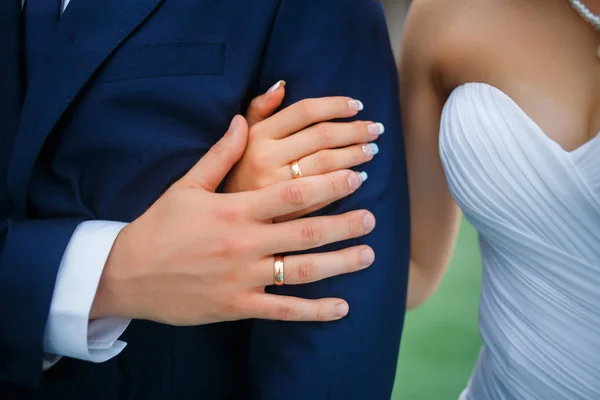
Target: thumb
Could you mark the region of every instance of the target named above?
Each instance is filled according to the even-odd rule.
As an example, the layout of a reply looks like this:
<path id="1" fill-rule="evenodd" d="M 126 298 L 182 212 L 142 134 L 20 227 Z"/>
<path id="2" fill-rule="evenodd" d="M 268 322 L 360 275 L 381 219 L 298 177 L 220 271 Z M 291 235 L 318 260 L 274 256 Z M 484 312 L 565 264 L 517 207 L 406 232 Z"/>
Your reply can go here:
<path id="1" fill-rule="evenodd" d="M 180 181 L 191 186 L 200 187 L 208 191 L 214 192 L 219 185 L 229 172 L 234 165 L 239 161 L 245 150 L 248 138 L 248 126 L 245 118 L 240 115 L 236 115 L 233 119 L 229 128 L 225 135 L 215 144 L 212 147 Z"/>
<path id="2" fill-rule="evenodd" d="M 286 81 L 280 80 L 265 93 L 253 99 L 248 108 L 245 114 L 250 127 L 264 120 L 272 115 L 282 103 L 285 96 L 285 89 Z"/>

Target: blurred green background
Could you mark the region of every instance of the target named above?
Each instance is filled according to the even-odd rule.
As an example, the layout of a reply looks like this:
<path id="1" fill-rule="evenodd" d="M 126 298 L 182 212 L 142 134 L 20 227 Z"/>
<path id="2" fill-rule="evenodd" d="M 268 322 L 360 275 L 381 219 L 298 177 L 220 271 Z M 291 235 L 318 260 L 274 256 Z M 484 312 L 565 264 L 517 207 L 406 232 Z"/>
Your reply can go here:
<path id="1" fill-rule="evenodd" d="M 392 400 L 456 400 L 466 385 L 471 374 L 478 356 L 481 344 L 477 329 L 477 316 L 481 276 L 481 262 L 478 248 L 477 235 L 473 227 L 463 220 L 459 237 L 450 267 L 439 290 L 427 303 L 415 310 L 408 313 L 404 330 L 394 391 Z M 392 45 L 396 57 L 399 58 L 404 19 L 411 0 L 383 0 L 386 12 Z"/>
<path id="2" fill-rule="evenodd" d="M 444 280 L 438 292 L 426 303 L 417 309 L 408 313 L 404 330 L 394 392 L 391 400 L 456 400 L 468 381 L 478 356 L 481 344 L 477 329 L 477 315 L 481 276 L 481 264 L 477 241 L 477 234 L 473 227 L 463 220 L 458 241 L 452 261 Z"/>

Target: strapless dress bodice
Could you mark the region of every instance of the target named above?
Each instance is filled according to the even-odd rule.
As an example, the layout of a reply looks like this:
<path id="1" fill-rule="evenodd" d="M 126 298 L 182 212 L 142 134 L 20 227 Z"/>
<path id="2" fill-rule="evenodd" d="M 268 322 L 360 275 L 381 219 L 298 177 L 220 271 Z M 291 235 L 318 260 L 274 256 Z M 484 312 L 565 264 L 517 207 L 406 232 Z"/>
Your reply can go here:
<path id="1" fill-rule="evenodd" d="M 505 92 L 487 84 L 469 83 L 456 88 L 447 100 L 442 114 L 439 149 L 450 190 L 467 218 L 478 231 L 484 270 L 480 303 L 479 328 L 484 343 L 477 366 L 463 397 L 468 400 L 525 399 L 560 400 L 600 400 L 600 135 L 570 153 L 553 141 Z"/>

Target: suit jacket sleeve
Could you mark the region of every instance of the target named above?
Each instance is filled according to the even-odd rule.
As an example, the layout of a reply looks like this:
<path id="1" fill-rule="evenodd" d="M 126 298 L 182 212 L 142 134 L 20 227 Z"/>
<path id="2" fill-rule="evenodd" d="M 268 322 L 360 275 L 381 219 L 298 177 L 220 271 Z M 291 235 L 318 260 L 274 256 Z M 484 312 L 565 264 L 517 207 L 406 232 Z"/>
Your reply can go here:
<path id="1" fill-rule="evenodd" d="M 331 323 L 291 323 L 268 321 L 255 321 L 252 329 L 248 362 L 248 398 L 277 399 L 389 399 L 393 384 L 404 313 L 409 253 L 408 198 L 398 96 L 397 76 L 381 2 L 366 0 L 332 0 L 306 1 L 282 0 L 272 30 L 264 61 L 260 85 L 262 91 L 281 78 L 288 82 L 285 106 L 305 98 L 338 95 L 348 96 L 361 100 L 366 108 L 356 118 L 384 123 L 386 130 L 378 141 L 380 152 L 372 162 L 359 168 L 368 172 L 369 178 L 355 194 L 323 210 L 319 214 L 337 214 L 356 209 L 370 209 L 378 220 L 376 230 L 367 237 L 325 247 L 318 251 L 330 251 L 364 242 L 374 248 L 377 261 L 368 270 L 312 284 L 268 289 L 272 292 L 308 298 L 339 297 L 346 299 L 350 305 L 350 314 L 343 320 Z"/>
<path id="2" fill-rule="evenodd" d="M 42 373 L 43 351 L 43 336 L 58 268 L 67 244 L 79 220 L 29 220 L 13 214 L 6 183 L 7 171 L 17 127 L 22 98 L 21 61 L 18 28 L 20 1 L 3 1 L 0 10 L 0 58 L 2 62 L 0 69 L 0 380 L 34 384 L 38 382 Z"/>
<path id="3" fill-rule="evenodd" d="M 77 225 L 80 220 L 17 220 L 5 218 L 1 221 L 0 290 L 0 379 L 34 385 L 38 382 L 42 374 L 43 350 L 43 338 L 57 272 L 66 247 Z"/>

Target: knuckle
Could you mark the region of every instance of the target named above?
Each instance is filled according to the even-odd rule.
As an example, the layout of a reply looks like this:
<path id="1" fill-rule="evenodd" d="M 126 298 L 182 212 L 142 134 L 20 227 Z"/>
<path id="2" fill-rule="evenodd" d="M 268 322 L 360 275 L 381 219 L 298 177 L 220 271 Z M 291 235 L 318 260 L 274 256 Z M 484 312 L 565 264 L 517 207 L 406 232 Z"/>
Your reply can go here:
<path id="1" fill-rule="evenodd" d="M 248 206 L 243 203 L 239 202 L 232 202 L 221 205 L 217 212 L 217 219 L 224 222 L 237 222 L 243 220 L 248 214 Z"/>
<path id="2" fill-rule="evenodd" d="M 262 148 L 254 149 L 254 151 L 248 154 L 248 158 L 251 170 L 253 174 L 261 174 L 265 172 L 263 171 L 269 170 L 269 165 L 272 159 L 272 155 Z"/>
<path id="3" fill-rule="evenodd" d="M 314 223 L 307 223 L 302 226 L 301 233 L 302 238 L 310 243 L 314 244 L 318 243 L 322 240 L 323 234 L 322 230 L 316 227 Z"/>
<path id="4" fill-rule="evenodd" d="M 345 183 L 342 178 L 333 176 L 335 177 L 329 177 L 329 185 L 333 196 L 340 196 L 347 191 L 347 189 L 348 185 L 346 181 Z"/>
<path id="5" fill-rule="evenodd" d="M 282 188 L 281 194 L 281 198 L 283 202 L 296 206 L 301 206 L 304 200 L 302 191 L 297 184 L 290 184 Z"/>
<path id="6" fill-rule="evenodd" d="M 283 321 L 287 321 L 291 320 L 294 314 L 293 306 L 285 305 L 283 306 L 278 307 L 277 312 L 277 318 Z"/>
<path id="7" fill-rule="evenodd" d="M 314 281 L 317 276 L 317 267 L 313 259 L 308 257 L 299 263 L 297 271 L 299 282 L 307 282 Z"/>
<path id="8" fill-rule="evenodd" d="M 253 98 L 248 107 L 248 113 L 252 113 L 256 114 L 261 112 L 263 110 L 264 106 L 264 95 L 260 95 L 254 98 Z"/>
<path id="9" fill-rule="evenodd" d="M 315 316 L 315 320 L 319 322 L 323 322 L 327 320 L 327 314 L 324 306 L 322 305 L 318 305 L 316 309 Z"/>
<path id="10" fill-rule="evenodd" d="M 227 273 L 225 277 L 227 283 L 234 285 L 239 285 L 241 284 L 245 286 L 247 284 L 249 276 L 248 276 L 250 271 L 247 263 L 242 262 L 244 261 L 240 261 L 233 264 L 234 265 L 224 268 L 228 268 L 228 271 L 223 271 Z M 232 254 L 227 255 L 231 260 Z M 241 259 L 247 259 L 247 256 Z"/>
<path id="11" fill-rule="evenodd" d="M 316 99 L 307 99 L 300 101 L 298 104 L 299 112 L 302 118 L 311 119 L 317 114 L 318 108 L 317 102 Z"/>
<path id="12" fill-rule="evenodd" d="M 255 150 L 256 155 L 253 158 L 254 162 L 259 166 L 268 166 L 273 163 L 272 162 L 273 158 L 274 155 L 270 152 L 267 150 L 271 147 L 267 146 L 262 146 Z"/>
<path id="13" fill-rule="evenodd" d="M 318 167 L 322 171 L 331 171 L 333 168 L 333 160 L 332 153 L 329 151 L 319 151 L 316 155 L 316 163 Z"/>
<path id="14" fill-rule="evenodd" d="M 349 237 L 356 237 L 360 235 L 364 230 L 362 225 L 363 224 L 359 222 L 359 220 L 355 218 L 351 218 L 348 223 L 348 233 Z"/>
<path id="15" fill-rule="evenodd" d="M 332 145 L 334 137 L 332 126 L 332 124 L 324 123 L 316 125 L 313 128 L 318 141 L 322 146 L 326 147 Z"/>
<path id="16" fill-rule="evenodd" d="M 216 247 L 216 252 L 223 257 L 230 257 L 234 255 L 246 254 L 252 246 L 248 239 L 241 236 L 227 236 L 222 238 Z"/>

